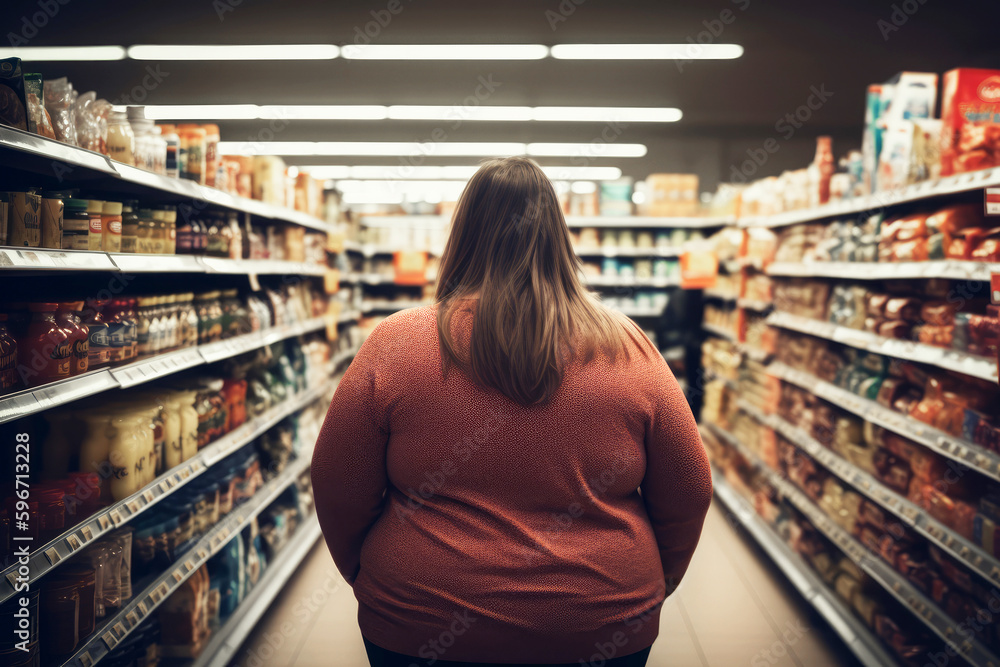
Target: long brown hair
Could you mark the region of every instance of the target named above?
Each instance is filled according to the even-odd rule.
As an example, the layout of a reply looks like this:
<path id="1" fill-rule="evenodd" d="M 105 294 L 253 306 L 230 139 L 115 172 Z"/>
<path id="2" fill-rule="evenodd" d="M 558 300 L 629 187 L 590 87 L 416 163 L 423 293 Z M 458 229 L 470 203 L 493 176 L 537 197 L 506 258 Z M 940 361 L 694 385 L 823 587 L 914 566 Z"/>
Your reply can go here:
<path id="1" fill-rule="evenodd" d="M 494 388 L 524 406 L 548 401 L 560 386 L 566 364 L 578 358 L 589 363 L 599 351 L 613 360 L 627 352 L 624 336 L 636 337 L 633 323 L 608 309 L 584 288 L 579 278 L 580 262 L 572 247 L 569 231 L 552 185 L 535 161 L 520 156 L 486 161 L 468 183 L 456 208 L 447 244 L 440 264 L 436 296 L 438 304 L 437 323 L 445 374 L 451 365 L 459 366 L 477 385 Z M 478 295 L 467 355 L 459 353 L 450 322 L 464 299 Z"/>

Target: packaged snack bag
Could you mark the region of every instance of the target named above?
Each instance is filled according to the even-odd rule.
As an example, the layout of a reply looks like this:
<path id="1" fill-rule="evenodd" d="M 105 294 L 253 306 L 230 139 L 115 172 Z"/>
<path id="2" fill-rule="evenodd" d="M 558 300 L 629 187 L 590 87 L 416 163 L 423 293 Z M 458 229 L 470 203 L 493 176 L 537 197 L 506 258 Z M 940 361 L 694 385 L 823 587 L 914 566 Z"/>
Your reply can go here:
<path id="1" fill-rule="evenodd" d="M 27 131 L 28 125 L 27 106 L 24 85 L 24 79 L 21 68 L 21 60 L 15 56 L 10 58 L 0 59 L 0 123 L 8 126 Z"/>
<path id="2" fill-rule="evenodd" d="M 1000 70 L 962 68 L 949 71 L 944 76 L 942 97 L 941 176 L 993 167 L 1000 165 Z"/>

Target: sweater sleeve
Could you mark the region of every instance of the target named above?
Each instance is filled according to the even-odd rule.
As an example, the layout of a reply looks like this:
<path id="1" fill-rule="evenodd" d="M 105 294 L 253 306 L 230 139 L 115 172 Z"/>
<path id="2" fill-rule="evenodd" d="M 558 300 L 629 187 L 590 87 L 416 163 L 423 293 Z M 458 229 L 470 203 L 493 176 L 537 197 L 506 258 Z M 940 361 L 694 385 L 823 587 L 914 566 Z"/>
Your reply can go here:
<path id="1" fill-rule="evenodd" d="M 386 444 L 388 437 L 388 417 L 386 405 L 379 398 L 377 375 L 381 354 L 375 331 L 361 348 L 337 387 L 315 447 L 311 467 L 312 486 L 318 518 L 328 547 L 339 570 L 351 586 L 359 573 L 361 547 L 369 530 L 380 515 L 388 482 L 386 467 Z"/>
<path id="2" fill-rule="evenodd" d="M 668 595 L 676 589 L 685 573 L 696 548 L 712 497 L 711 471 L 695 420 L 680 387 L 667 365 L 657 353 L 652 372 L 655 378 L 649 426 L 646 436 L 646 471 L 641 487 L 641 492 L 658 546 Z"/>

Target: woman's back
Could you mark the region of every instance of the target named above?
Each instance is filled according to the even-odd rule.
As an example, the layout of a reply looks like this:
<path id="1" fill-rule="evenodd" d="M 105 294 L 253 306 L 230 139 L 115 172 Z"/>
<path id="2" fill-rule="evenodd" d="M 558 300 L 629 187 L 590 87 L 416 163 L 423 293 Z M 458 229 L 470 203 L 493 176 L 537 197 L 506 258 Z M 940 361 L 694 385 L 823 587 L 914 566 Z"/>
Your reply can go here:
<path id="1" fill-rule="evenodd" d="M 362 634 L 376 645 L 405 654 L 454 660 L 573 662 L 591 657 L 595 646 L 624 639 L 620 655 L 649 647 L 658 632 L 658 606 L 681 578 L 697 541 L 711 489 L 707 462 L 687 403 L 661 356 L 638 329 L 623 338 L 628 354 L 567 363 L 558 389 L 546 403 L 524 406 L 495 390 L 477 385 L 465 373 L 443 373 L 435 307 L 400 312 L 376 327 L 340 385 L 321 436 L 314 462 L 315 494 L 328 545 L 359 598 Z M 468 340 L 473 317 L 465 307 L 451 320 L 456 341 Z"/>

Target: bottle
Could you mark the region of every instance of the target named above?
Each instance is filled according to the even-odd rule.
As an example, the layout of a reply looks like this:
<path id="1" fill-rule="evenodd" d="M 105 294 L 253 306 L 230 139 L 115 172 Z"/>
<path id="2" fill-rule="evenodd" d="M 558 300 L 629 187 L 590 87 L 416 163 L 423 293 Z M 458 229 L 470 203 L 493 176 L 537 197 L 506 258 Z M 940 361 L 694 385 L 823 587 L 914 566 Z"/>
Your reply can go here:
<path id="1" fill-rule="evenodd" d="M 153 224 L 152 227 L 153 240 L 152 245 L 154 254 L 166 254 L 168 240 L 167 233 L 166 213 L 162 210 L 153 210 L 152 215 Z"/>
<path id="2" fill-rule="evenodd" d="M 58 305 L 54 303 L 31 303 L 29 309 L 33 315 L 25 336 L 18 343 L 18 360 L 26 386 L 32 387 L 68 378 L 72 362 L 72 344 L 70 340 L 70 332 L 64 329 L 56 322 L 55 315 Z"/>
<path id="3" fill-rule="evenodd" d="M 182 222 L 176 223 L 175 234 L 175 248 L 176 254 L 193 254 L 196 243 L 196 230 L 193 219 L 189 216 L 185 216 Z"/>
<path id="4" fill-rule="evenodd" d="M 109 343 L 109 362 L 118 363 L 124 361 L 127 347 L 126 338 L 126 331 L 128 326 L 123 319 L 123 299 L 115 299 L 108 302 L 102 312 L 103 320 L 107 323 Z"/>
<path id="5" fill-rule="evenodd" d="M 170 124 L 164 124 L 160 126 L 161 135 L 166 144 L 165 167 L 165 175 L 169 177 L 179 178 L 180 174 L 179 168 L 180 160 L 180 138 L 174 125 Z"/>
<path id="6" fill-rule="evenodd" d="M 110 360 L 110 342 L 108 325 L 103 318 L 101 311 L 107 304 L 107 300 L 95 299 L 88 299 L 82 312 L 82 324 L 88 328 L 89 339 L 88 344 L 88 365 L 91 370 L 108 364 Z"/>
<path id="7" fill-rule="evenodd" d="M 205 154 L 205 175 L 204 184 L 210 186 L 215 186 L 215 180 L 219 163 L 218 146 L 220 139 L 220 131 L 218 125 L 214 124 L 207 124 L 203 126 L 206 133 Z"/>
<path id="8" fill-rule="evenodd" d="M 121 245 L 120 252 L 125 253 L 137 253 L 138 238 L 139 218 L 136 212 L 136 203 L 131 201 L 122 203 L 122 226 Z"/>
<path id="9" fill-rule="evenodd" d="M 196 124 L 183 124 L 178 127 L 180 133 L 182 150 L 184 154 L 180 164 L 181 177 L 205 185 L 206 165 L 206 129 Z"/>
<path id="10" fill-rule="evenodd" d="M 72 357 L 70 375 L 77 375 L 87 372 L 89 365 L 89 330 L 82 325 L 79 314 L 84 305 L 83 301 L 61 302 L 57 310 L 56 321 L 65 329 L 70 332 L 70 339 L 72 346 Z"/>
<path id="11" fill-rule="evenodd" d="M 175 206 L 165 206 L 163 210 L 163 216 L 165 232 L 164 245 L 163 254 L 167 254 L 171 255 L 176 254 L 176 246 L 177 232 L 176 228 L 177 210 Z"/>
<path id="12" fill-rule="evenodd" d="M 819 175 L 818 186 L 818 203 L 821 205 L 830 202 L 830 184 L 835 168 L 832 147 L 832 138 L 828 136 L 821 136 L 817 138 L 817 145 L 814 163 L 817 166 Z"/>
<path id="13" fill-rule="evenodd" d="M 7 323 L 8 317 L 6 313 L 0 313 L 0 391 L 5 392 L 13 390 L 17 385 L 19 380 L 17 371 L 18 361 L 17 343 L 8 328 Z"/>
<path id="14" fill-rule="evenodd" d="M 153 241 L 154 230 L 153 211 L 149 209 L 140 209 L 138 213 L 138 222 L 136 246 L 136 252 L 140 254 L 154 254 L 154 239 Z"/>
<path id="15" fill-rule="evenodd" d="M 124 301 L 126 329 L 126 341 L 128 348 L 126 359 L 135 359 L 138 355 L 138 323 L 137 304 L 138 300 L 135 298 L 126 298 Z"/>
<path id="16" fill-rule="evenodd" d="M 103 208 L 105 202 L 101 200 L 88 200 L 87 212 L 89 217 L 88 249 L 94 251 L 99 251 L 103 248 L 102 218 Z"/>
<path id="17" fill-rule="evenodd" d="M 108 115 L 107 124 L 107 154 L 111 158 L 128 165 L 135 165 L 135 136 L 128 120 L 126 112 L 110 111 Z"/>
<path id="18" fill-rule="evenodd" d="M 228 215 L 228 225 L 230 232 L 230 239 L 229 258 L 234 259 L 241 259 L 243 255 L 243 235 L 239 223 L 238 214 L 231 211 Z"/>
<path id="19" fill-rule="evenodd" d="M 102 237 L 102 250 L 105 252 L 112 252 L 116 253 L 121 251 L 122 235 L 122 217 L 123 205 L 119 202 L 112 202 L 108 201 L 103 204 L 101 219 Z"/>

